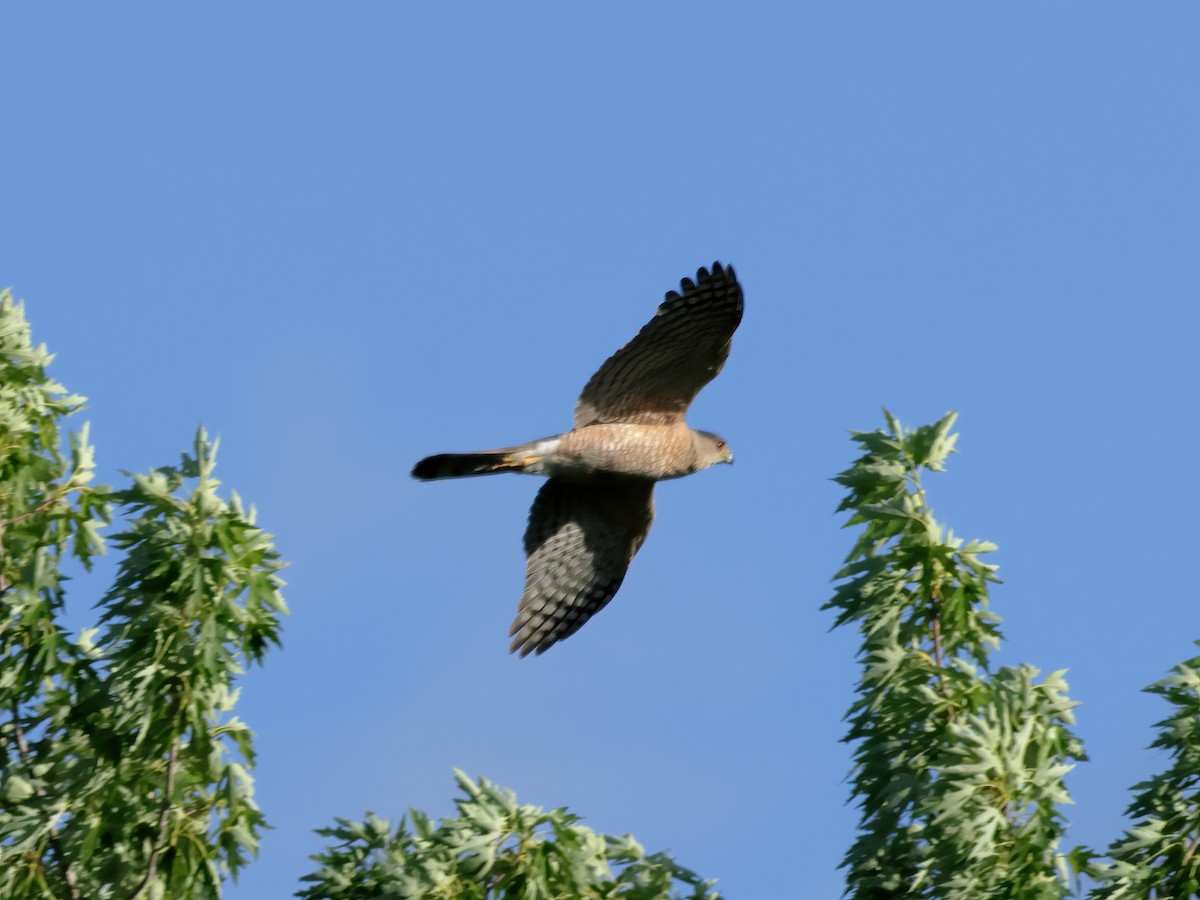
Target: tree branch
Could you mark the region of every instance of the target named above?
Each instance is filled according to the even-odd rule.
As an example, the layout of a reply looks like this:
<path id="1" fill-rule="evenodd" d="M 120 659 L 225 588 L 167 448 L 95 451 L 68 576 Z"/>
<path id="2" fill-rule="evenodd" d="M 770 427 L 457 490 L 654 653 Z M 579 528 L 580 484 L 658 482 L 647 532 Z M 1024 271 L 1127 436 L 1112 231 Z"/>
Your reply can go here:
<path id="1" fill-rule="evenodd" d="M 1181 868 L 1186 868 L 1200 845 L 1200 835 L 1192 840 L 1188 846 L 1182 859 Z"/>
<path id="2" fill-rule="evenodd" d="M 15 525 L 51 508 L 60 502 L 69 494 L 72 489 L 71 483 L 74 478 L 74 472 L 71 478 L 59 487 L 61 488 L 32 509 L 20 514 L 9 520 L 0 521 L 0 525 L 7 526 Z"/>
<path id="3" fill-rule="evenodd" d="M 145 873 L 130 896 L 130 900 L 136 900 L 149 885 L 157 873 L 157 864 L 161 848 L 164 843 L 173 798 L 178 746 L 177 739 L 173 739 L 167 759 L 166 784 L 158 822 L 159 839 L 151 852 Z"/>
<path id="4" fill-rule="evenodd" d="M 929 592 L 929 605 L 932 624 L 932 636 L 935 662 L 938 669 L 937 677 L 939 690 L 943 697 L 948 699 L 949 695 L 948 686 L 945 671 L 943 641 L 940 620 L 940 597 L 939 582 L 935 579 L 931 582 Z M 953 721 L 954 711 L 952 707 L 949 711 L 949 717 Z"/>
<path id="5" fill-rule="evenodd" d="M 48 830 L 49 839 L 48 841 L 52 856 L 66 887 L 69 900 L 82 900 L 77 881 L 58 836 L 57 830 L 52 825 Z M 19 754 L 23 764 L 28 765 L 32 756 L 21 720 L 19 704 L 15 699 L 11 705 L 15 735 Z M 39 786 L 36 792 L 39 797 L 46 797 L 45 789 Z"/>

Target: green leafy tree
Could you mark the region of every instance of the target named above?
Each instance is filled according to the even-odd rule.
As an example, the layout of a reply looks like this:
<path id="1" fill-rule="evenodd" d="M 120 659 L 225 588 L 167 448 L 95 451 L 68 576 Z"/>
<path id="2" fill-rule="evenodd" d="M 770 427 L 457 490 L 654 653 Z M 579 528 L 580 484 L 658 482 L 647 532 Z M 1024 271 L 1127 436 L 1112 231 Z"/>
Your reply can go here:
<path id="1" fill-rule="evenodd" d="M 1094 865 L 1093 875 L 1104 883 L 1091 895 L 1097 898 L 1132 900 L 1200 897 L 1200 860 L 1196 859 L 1200 841 L 1200 657 L 1194 657 L 1178 665 L 1173 674 L 1145 689 L 1164 698 L 1172 710 L 1167 718 L 1157 724 L 1158 735 L 1150 747 L 1163 751 L 1171 762 L 1165 771 L 1133 787 L 1136 794 L 1126 814 L 1136 821 L 1109 850 L 1109 862 Z"/>
<path id="2" fill-rule="evenodd" d="M 303 879 L 313 886 L 297 895 L 308 900 L 364 900 L 377 897 L 420 898 L 462 898 L 468 900 L 559 898 L 609 898 L 625 900 L 662 900 L 687 897 L 696 900 L 720 900 L 712 885 L 662 853 L 648 855 L 631 836 L 601 835 L 579 824 L 579 818 L 563 809 L 549 810 L 518 803 L 513 793 L 481 778 L 475 783 L 457 769 L 454 777 L 465 796 L 455 802 L 460 815 L 433 823 L 427 815 L 410 809 L 411 829 L 403 819 L 393 833 L 389 823 L 369 813 L 362 823 L 339 819 L 336 826 L 318 832 L 338 843 L 314 858 L 321 868 Z M 691 890 L 680 894 L 677 884 Z"/>
<path id="3" fill-rule="evenodd" d="M 213 473 L 216 449 L 201 430 L 180 465 L 133 477 L 132 487 L 116 493 L 92 485 L 93 454 L 85 429 L 70 438 L 70 456 L 62 455 L 62 422 L 82 404 L 46 376 L 50 354 L 32 344 L 23 308 L 0 294 L 0 895 L 6 898 L 217 897 L 222 877 L 236 874 L 256 848 L 263 819 L 251 796 L 252 745 L 249 729 L 230 714 L 237 695 L 232 683 L 247 662 L 258 662 L 278 636 L 279 614 L 285 612 L 277 572 L 282 566 L 270 542 L 237 498 L 222 500 Z M 71 557 L 86 566 L 105 548 L 97 529 L 107 521 L 111 504 L 127 515 L 127 529 L 112 540 L 124 553 L 115 582 L 100 602 L 99 626 L 72 636 L 62 627 L 64 565 Z"/>
<path id="4" fill-rule="evenodd" d="M 918 897 L 970 900 L 981 898 L 1057 898 L 1067 896 L 1083 851 L 1067 856 L 1060 849 L 1065 823 L 1059 807 L 1070 800 L 1062 778 L 1084 754 L 1072 732 L 1072 707 L 1060 672 L 1038 679 L 1038 670 L 1026 665 L 991 670 L 988 655 L 999 644 L 998 617 L 988 609 L 988 585 L 996 580 L 995 567 L 980 559 L 996 547 L 981 541 L 964 542 L 933 517 L 921 479 L 922 471 L 940 472 L 955 446 L 954 413 L 931 425 L 908 431 L 886 410 L 886 429 L 852 435 L 865 453 L 835 480 L 849 490 L 838 511 L 850 511 L 848 526 L 862 526 L 827 607 L 838 611 L 837 625 L 856 624 L 861 634 L 859 696 L 849 711 L 847 740 L 854 744 L 851 791 L 861 810 L 859 832 L 843 863 L 847 871 L 847 895 L 855 898 Z"/>

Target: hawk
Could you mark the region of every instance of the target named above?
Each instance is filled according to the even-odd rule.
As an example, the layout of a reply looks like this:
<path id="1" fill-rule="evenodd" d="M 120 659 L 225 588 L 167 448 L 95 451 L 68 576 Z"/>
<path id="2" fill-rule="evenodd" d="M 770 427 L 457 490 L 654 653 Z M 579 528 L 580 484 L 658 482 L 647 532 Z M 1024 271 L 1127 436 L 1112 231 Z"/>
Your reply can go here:
<path id="1" fill-rule="evenodd" d="M 524 538 L 527 565 L 524 590 L 510 631 L 512 652 L 540 654 L 571 635 L 612 599 L 623 581 L 630 562 L 646 538 L 654 513 L 652 493 L 656 481 L 686 476 L 713 465 L 734 461 L 728 444 L 716 434 L 689 428 L 684 418 L 693 399 L 721 370 L 743 313 L 743 296 L 733 268 L 716 263 L 681 281 L 681 291 L 669 291 L 654 317 L 592 376 L 576 403 L 572 431 L 515 446 L 470 453 L 440 454 L 421 459 L 412 470 L 413 478 L 428 480 L 511 472 L 548 476 L 532 505 Z"/>

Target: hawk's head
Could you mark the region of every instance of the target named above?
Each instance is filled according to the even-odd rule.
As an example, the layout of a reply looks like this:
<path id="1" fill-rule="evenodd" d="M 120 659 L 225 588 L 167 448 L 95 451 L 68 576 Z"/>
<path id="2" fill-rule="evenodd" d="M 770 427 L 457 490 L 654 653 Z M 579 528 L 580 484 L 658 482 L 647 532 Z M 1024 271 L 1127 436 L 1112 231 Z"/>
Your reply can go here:
<path id="1" fill-rule="evenodd" d="M 717 435 L 706 431 L 692 430 L 697 471 L 719 463 L 733 463 L 733 454 L 726 441 Z"/>

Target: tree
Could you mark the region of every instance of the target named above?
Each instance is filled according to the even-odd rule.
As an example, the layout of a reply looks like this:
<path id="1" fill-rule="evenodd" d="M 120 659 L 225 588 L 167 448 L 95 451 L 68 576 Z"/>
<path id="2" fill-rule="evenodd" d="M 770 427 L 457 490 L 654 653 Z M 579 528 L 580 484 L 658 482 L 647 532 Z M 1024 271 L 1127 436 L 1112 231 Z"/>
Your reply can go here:
<path id="1" fill-rule="evenodd" d="M 851 791 L 861 810 L 859 834 L 845 858 L 848 897 L 920 897 L 971 900 L 979 898 L 1065 898 L 1085 856 L 1060 851 L 1065 824 L 1059 806 L 1070 801 L 1062 778 L 1084 754 L 1072 731 L 1072 706 L 1060 671 L 1038 680 L 1038 670 L 1028 665 L 990 670 L 989 653 L 999 644 L 999 618 L 988 609 L 988 585 L 996 581 L 995 566 L 981 561 L 996 546 L 982 541 L 964 542 L 935 520 L 920 479 L 922 471 L 941 472 L 954 447 L 953 413 L 934 424 L 908 431 L 885 410 L 886 429 L 852 435 L 865 453 L 835 480 L 849 490 L 838 511 L 850 511 L 848 526 L 862 526 L 827 607 L 838 611 L 837 625 L 857 624 L 861 635 L 859 696 L 847 714 L 850 727 L 845 739 L 854 743 Z"/>
<path id="2" fill-rule="evenodd" d="M 1170 705 L 1170 714 L 1157 725 L 1158 735 L 1150 747 L 1164 751 L 1170 762 L 1164 772 L 1134 786 L 1135 796 L 1126 814 L 1137 821 L 1108 849 L 1109 862 L 1097 861 L 1090 872 L 1103 883 L 1092 896 L 1117 900 L 1139 900 L 1143 898 L 1179 898 L 1200 896 L 1200 861 L 1196 858 L 1200 841 L 1200 657 L 1194 657 L 1178 665 L 1171 675 L 1145 689 L 1162 697 Z"/>
<path id="3" fill-rule="evenodd" d="M 7 898 L 217 896 L 222 876 L 236 874 L 256 848 L 263 817 L 253 802 L 249 772 L 254 762 L 250 730 L 230 713 L 237 697 L 233 679 L 278 641 L 279 615 L 285 611 L 277 572 L 282 566 L 268 536 L 254 525 L 254 511 L 219 496 L 213 475 L 217 446 L 200 430 L 180 465 L 133 477 L 131 487 L 118 492 L 92 485 L 93 453 L 85 428 L 71 437 L 69 458 L 61 453 L 61 422 L 83 404 L 45 375 L 52 356 L 32 343 L 23 309 L 5 292 L 0 298 L 0 798 L 0 895 Z M 86 567 L 105 547 L 98 531 L 114 505 L 127 516 L 126 529 L 111 542 L 125 554 L 112 587 L 100 602 L 99 626 L 72 637 L 63 627 L 63 564 L 71 557 Z"/>
<path id="4" fill-rule="evenodd" d="M 680 866 L 664 853 L 648 855 L 632 836 L 600 835 L 579 824 L 579 818 L 563 809 L 549 810 L 518 804 L 513 793 L 481 778 L 476 783 L 455 769 L 457 784 L 466 796 L 456 801 L 459 815 L 434 824 L 426 814 L 410 809 L 411 829 L 403 819 L 393 833 L 388 822 L 368 813 L 363 823 L 339 819 L 335 827 L 319 830 L 338 844 L 313 858 L 322 868 L 302 879 L 314 885 L 297 895 L 308 900 L 356 900 L 385 896 L 403 898 L 610 898 L 624 900 L 662 900 L 686 897 L 696 900 L 720 900 L 711 882 Z M 684 895 L 675 890 L 676 881 L 692 889 Z"/>

